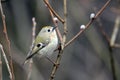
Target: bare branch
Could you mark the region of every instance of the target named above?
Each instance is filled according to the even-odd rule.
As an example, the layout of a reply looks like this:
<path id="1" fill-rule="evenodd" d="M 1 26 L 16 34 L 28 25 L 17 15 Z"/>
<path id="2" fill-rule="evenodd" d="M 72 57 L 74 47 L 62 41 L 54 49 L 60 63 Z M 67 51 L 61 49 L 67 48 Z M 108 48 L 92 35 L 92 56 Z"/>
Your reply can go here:
<path id="1" fill-rule="evenodd" d="M 35 34 L 36 28 L 36 22 L 34 16 L 32 19 L 33 24 L 32 33 L 32 45 L 30 49 L 30 52 L 27 54 L 30 55 L 34 47 Z M 30 80 L 31 75 L 32 71 L 32 66 L 33 62 L 32 57 L 29 62 L 29 64 L 28 71 L 29 71 L 27 76 L 27 80 Z"/>
<path id="2" fill-rule="evenodd" d="M 90 19 L 90 20 L 86 26 L 85 29 L 80 30 L 74 37 L 65 44 L 65 48 L 66 47 L 70 44 L 76 39 L 89 27 L 90 27 L 90 26 L 93 22 L 104 10 L 108 5 L 109 4 L 111 0 L 108 0 L 104 6 L 100 9 L 94 18 Z"/>
<path id="3" fill-rule="evenodd" d="M 65 45 L 66 40 L 67 28 L 67 5 L 66 7 L 67 3 L 67 0 L 64 0 L 64 24 L 63 22 L 64 28 L 64 32 L 61 44 L 61 48 L 62 47 L 58 54 L 57 58 L 55 62 L 57 65 L 53 65 L 53 67 L 50 78 L 49 80 L 54 80 L 55 74 L 59 66 L 62 56 Z"/>
<path id="4" fill-rule="evenodd" d="M 49 6 L 49 8 L 54 15 L 63 23 L 64 23 L 64 20 L 56 13 L 48 2 L 49 1 L 43 0 L 47 6 L 48 8 Z"/>
<path id="5" fill-rule="evenodd" d="M 2 52 L 2 54 L 4 58 L 5 62 L 7 66 L 8 71 L 10 76 L 10 79 L 12 80 L 12 71 L 11 71 L 9 63 L 5 53 L 2 45 L 0 43 L 0 48 Z"/>
<path id="6" fill-rule="evenodd" d="M 10 45 L 10 41 L 8 37 L 6 25 L 5 16 L 3 12 L 1 1 L 1 0 L 0 1 L 0 9 L 2 17 L 2 21 L 4 29 L 3 30 L 3 31 L 5 35 L 6 40 L 7 40 L 8 45 L 8 49 L 9 55 L 8 53 L 9 57 L 9 63 L 10 61 L 9 65 L 10 63 L 10 67 L 12 75 L 11 77 L 10 75 L 11 80 L 14 80 L 15 79 L 13 67 L 12 57 L 11 52 Z"/>
<path id="7" fill-rule="evenodd" d="M 120 24 L 120 16 L 116 18 L 114 29 L 112 35 L 111 39 L 110 40 L 110 46 L 114 46 L 115 42 L 118 32 Z"/>
<path id="8" fill-rule="evenodd" d="M 110 39 L 103 29 L 102 26 L 103 28 L 103 26 L 99 18 L 96 20 L 99 26 L 98 26 L 101 32 L 105 38 L 108 42 L 109 43 L 110 43 Z"/>
<path id="9" fill-rule="evenodd" d="M 116 19 L 114 28 L 113 33 L 111 39 L 111 41 L 108 36 L 105 32 L 102 27 L 102 22 L 101 24 L 100 19 L 97 19 L 98 25 L 99 23 L 99 27 L 101 31 L 101 32 L 106 39 L 108 44 L 108 48 L 110 53 L 110 61 L 111 69 L 113 76 L 113 80 L 116 80 L 116 73 L 115 66 L 115 62 L 113 54 L 113 50 L 112 49 L 113 47 L 117 47 L 118 48 L 119 47 L 120 49 L 120 45 L 119 44 L 115 44 L 116 37 L 118 32 L 120 20 L 120 17 L 117 17 Z"/>
<path id="10" fill-rule="evenodd" d="M 57 23 L 54 19 L 58 17 L 54 17 L 53 13 L 52 12 L 49 8 L 50 7 L 48 7 L 50 14 L 52 18 L 54 24 L 57 28 L 56 27 L 56 31 L 60 40 L 61 43 L 62 41 L 62 36 L 58 28 L 58 20 Z M 49 2 L 48 1 L 48 3 L 49 3 Z"/>

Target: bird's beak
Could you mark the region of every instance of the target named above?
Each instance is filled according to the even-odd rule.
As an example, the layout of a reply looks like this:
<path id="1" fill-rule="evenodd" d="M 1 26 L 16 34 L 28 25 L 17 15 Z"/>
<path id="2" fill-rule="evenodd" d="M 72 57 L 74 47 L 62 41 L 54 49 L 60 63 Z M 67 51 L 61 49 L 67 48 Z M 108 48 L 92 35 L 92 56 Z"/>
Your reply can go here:
<path id="1" fill-rule="evenodd" d="M 57 27 L 53 27 L 52 31 L 54 31 L 56 28 Z"/>

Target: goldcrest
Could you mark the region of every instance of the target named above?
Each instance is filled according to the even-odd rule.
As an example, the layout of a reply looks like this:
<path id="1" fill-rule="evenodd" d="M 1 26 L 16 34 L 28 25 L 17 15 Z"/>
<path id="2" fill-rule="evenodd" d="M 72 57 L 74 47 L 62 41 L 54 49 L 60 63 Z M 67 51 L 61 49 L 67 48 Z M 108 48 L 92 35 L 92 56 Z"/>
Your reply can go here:
<path id="1" fill-rule="evenodd" d="M 28 55 L 26 58 L 25 63 L 31 58 L 37 54 L 39 54 L 40 57 L 44 57 L 47 56 L 48 57 L 52 55 L 54 51 L 57 47 L 58 43 L 58 39 L 55 28 L 57 27 L 46 26 L 44 27 L 43 27 L 36 37 L 35 41 L 34 42 L 34 46 L 32 50 Z"/>

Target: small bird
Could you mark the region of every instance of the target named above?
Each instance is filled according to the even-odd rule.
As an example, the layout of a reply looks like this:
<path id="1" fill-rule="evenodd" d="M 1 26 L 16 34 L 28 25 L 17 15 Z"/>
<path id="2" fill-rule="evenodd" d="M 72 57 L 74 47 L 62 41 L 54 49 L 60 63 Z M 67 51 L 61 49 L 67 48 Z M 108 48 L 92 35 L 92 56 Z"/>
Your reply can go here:
<path id="1" fill-rule="evenodd" d="M 46 27 L 43 27 L 36 37 L 34 41 L 34 46 L 32 50 L 27 56 L 24 63 L 28 62 L 29 60 L 30 59 L 37 54 L 39 54 L 41 58 L 42 57 L 46 57 L 51 56 L 54 51 L 57 47 L 58 43 L 58 39 L 55 28 L 57 27 L 48 26 L 44 26 Z"/>

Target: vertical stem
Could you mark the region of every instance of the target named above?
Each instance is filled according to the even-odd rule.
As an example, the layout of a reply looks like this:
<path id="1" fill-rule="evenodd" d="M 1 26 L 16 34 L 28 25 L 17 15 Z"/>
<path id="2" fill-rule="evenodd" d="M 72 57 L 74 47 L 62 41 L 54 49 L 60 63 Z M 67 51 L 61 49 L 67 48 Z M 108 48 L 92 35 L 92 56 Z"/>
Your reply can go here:
<path id="1" fill-rule="evenodd" d="M 112 48 L 115 44 L 116 37 L 118 33 L 120 21 L 120 17 L 118 16 L 116 19 L 114 28 L 111 39 L 110 40 L 109 46 L 110 56 L 111 68 L 113 76 L 113 80 L 117 80 L 115 66 L 115 62 L 113 53 Z"/>
<path id="2" fill-rule="evenodd" d="M 113 80 L 118 80 L 116 78 L 115 65 L 114 57 L 112 49 L 113 48 L 109 45 L 110 57 L 110 62 L 112 73 Z"/>
<path id="3" fill-rule="evenodd" d="M 54 65 L 52 70 L 51 75 L 49 80 L 54 80 L 55 74 L 59 66 L 62 56 L 65 45 L 66 40 L 67 28 L 67 22 L 66 24 L 67 20 L 67 8 L 66 4 L 67 4 L 66 0 L 64 0 L 64 20 L 65 22 L 63 24 L 64 28 L 64 32 L 61 44 L 61 49 L 58 54 L 56 61 L 55 60 L 56 65 Z"/>
<path id="4" fill-rule="evenodd" d="M 9 79 L 14 80 L 15 77 L 14 76 L 13 65 L 11 52 L 10 45 L 10 41 L 8 37 L 6 25 L 5 16 L 3 12 L 1 1 L 1 0 L 0 1 L 0 10 L 2 17 L 3 29 L 4 27 L 3 31 L 5 35 L 6 41 L 7 39 L 8 47 L 8 51 L 9 55 L 8 53 L 9 57 L 8 55 L 9 58 L 10 70 L 12 74 L 13 75 L 9 77 L 11 78 Z"/>
<path id="5" fill-rule="evenodd" d="M 36 31 L 35 33 L 36 29 L 36 22 L 34 16 L 32 19 L 33 24 L 32 33 L 32 45 L 30 51 L 31 53 L 34 47 L 35 35 Z M 32 67 L 33 61 L 31 58 L 29 62 L 29 68 L 28 66 L 29 71 L 27 76 L 27 80 L 30 80 L 32 71 Z M 30 55 L 32 54 L 27 54 Z"/>
<path id="6" fill-rule="evenodd" d="M 10 76 L 10 79 L 12 80 L 12 72 L 9 65 L 7 57 L 1 44 L 0 43 L 0 48 L 2 52 L 3 57 L 4 57 L 5 62 L 7 66 L 8 71 Z"/>
<path id="7" fill-rule="evenodd" d="M 50 9 L 48 8 L 51 16 L 54 24 L 57 28 L 56 27 L 56 31 L 60 40 L 61 43 L 62 41 L 62 36 L 58 28 L 58 22 L 57 24 L 54 20 L 54 16 Z"/>
<path id="8" fill-rule="evenodd" d="M 47 6 L 56 17 L 63 23 L 64 23 L 64 21 L 54 10 L 51 6 L 50 4 L 49 6 L 48 0 L 43 0 Z"/>
<path id="9" fill-rule="evenodd" d="M 67 28 L 67 5 L 66 0 L 64 0 L 64 24 L 63 22 L 64 28 L 64 32 L 63 36 L 62 45 L 61 46 L 63 51 L 65 44 L 66 40 Z"/>
<path id="10" fill-rule="evenodd" d="M 56 15 L 52 12 L 55 12 L 53 9 L 51 9 L 49 2 L 49 0 L 43 0 L 47 6 L 48 9 L 52 18 L 54 24 L 57 28 L 56 27 L 56 31 L 60 40 L 61 43 L 62 41 L 62 36 L 58 28 L 58 21 L 57 23 L 54 19 Z M 59 19 L 58 17 L 55 18 Z M 63 21 L 62 23 L 64 23 Z M 52 11 L 52 10 L 53 10 L 54 11 Z M 62 18 L 61 17 L 61 19 L 62 19 Z M 60 20 L 60 21 L 61 21 L 62 20 Z"/>
<path id="11" fill-rule="evenodd" d="M 115 23 L 115 25 L 113 31 L 112 36 L 110 40 L 110 46 L 114 46 L 117 35 L 119 30 L 120 22 L 120 16 L 117 16 Z"/>

